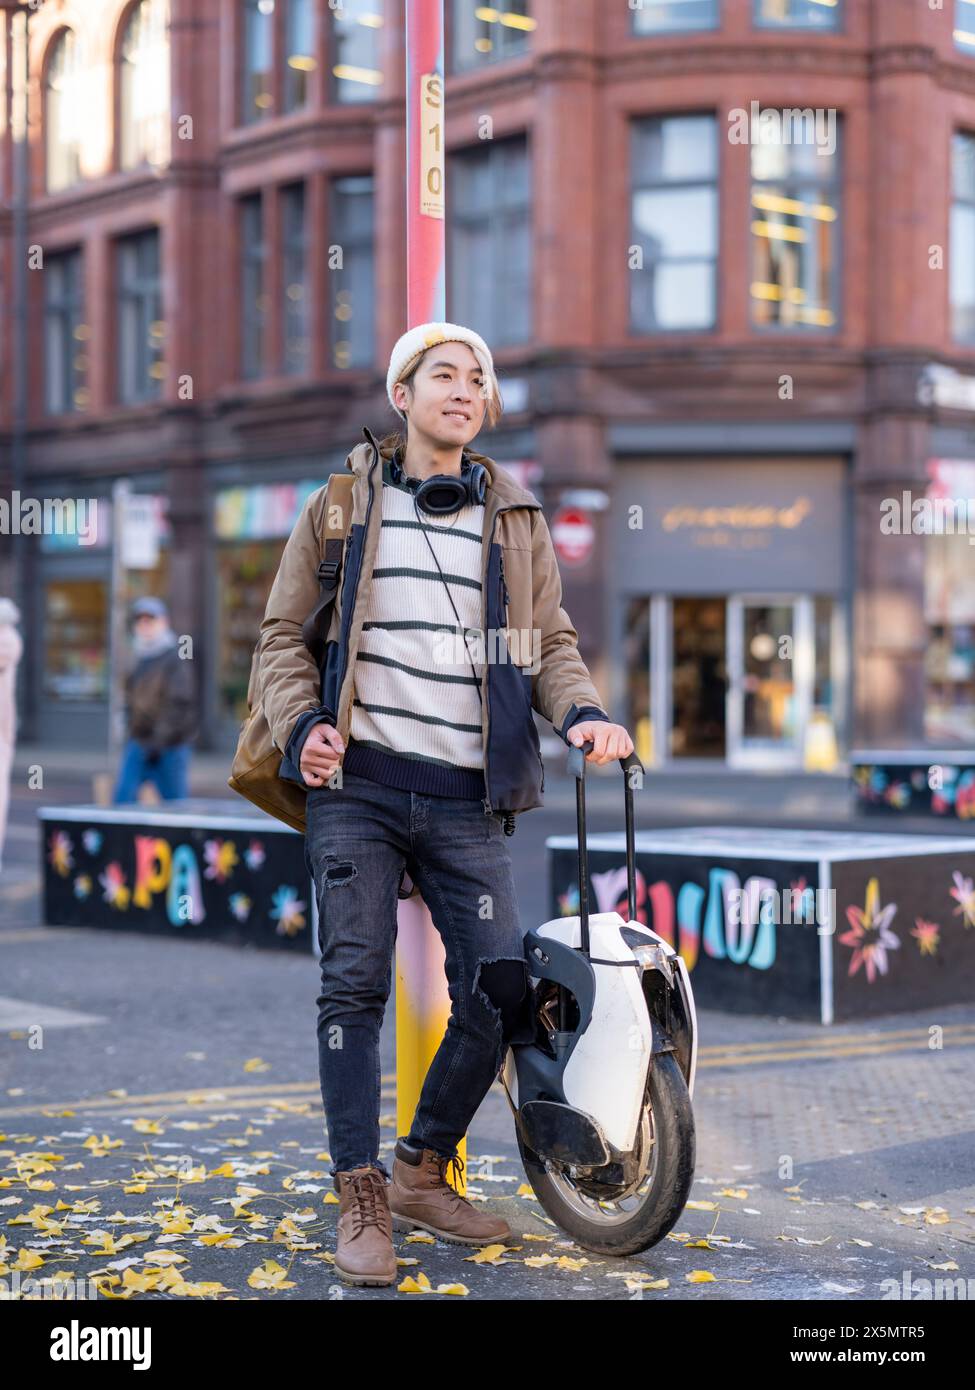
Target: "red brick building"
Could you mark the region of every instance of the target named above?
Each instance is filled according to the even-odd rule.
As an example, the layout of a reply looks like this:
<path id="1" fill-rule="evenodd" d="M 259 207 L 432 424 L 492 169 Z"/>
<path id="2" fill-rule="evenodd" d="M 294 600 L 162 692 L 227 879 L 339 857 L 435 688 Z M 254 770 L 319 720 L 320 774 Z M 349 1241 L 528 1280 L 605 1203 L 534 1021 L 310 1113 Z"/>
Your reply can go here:
<path id="1" fill-rule="evenodd" d="M 473 324 L 493 346 L 507 406 L 500 428 L 476 442 L 536 489 L 553 521 L 564 503 L 582 509 L 595 537 L 587 557 L 563 565 L 565 601 L 600 689 L 645 756 L 781 766 L 798 763 L 816 710 L 833 720 L 841 745 L 975 743 L 975 556 L 965 536 L 884 533 L 884 498 L 958 496 L 975 464 L 975 6 L 972 0 L 765 0 L 510 0 L 497 7 L 446 0 L 448 317 Z M 101 498 L 98 538 L 21 536 L 0 561 L 0 589 L 10 593 L 19 551 L 28 642 L 23 685 L 24 736 L 52 742 L 105 737 L 109 664 L 112 484 L 120 478 L 152 497 L 166 534 L 154 565 L 128 571 L 125 593 L 160 592 L 199 644 L 205 744 L 231 746 L 265 595 L 297 506 L 362 436 L 393 424 L 383 384 L 389 348 L 406 326 L 403 5 L 386 0 L 174 0 L 46 0 L 30 17 L 26 61 L 22 20 L 7 14 L 1 48 L 0 259 L 0 497 Z M 26 186 L 17 176 L 25 67 L 29 139 Z"/>

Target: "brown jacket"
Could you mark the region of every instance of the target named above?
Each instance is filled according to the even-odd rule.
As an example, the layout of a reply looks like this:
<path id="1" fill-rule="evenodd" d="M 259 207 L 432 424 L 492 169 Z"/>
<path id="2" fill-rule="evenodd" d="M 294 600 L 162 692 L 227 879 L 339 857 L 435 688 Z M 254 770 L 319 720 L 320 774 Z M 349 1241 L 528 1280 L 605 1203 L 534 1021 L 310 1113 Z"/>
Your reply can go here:
<path id="1" fill-rule="evenodd" d="M 543 771 L 532 709 L 550 721 L 563 739 L 572 723 L 582 718 L 608 719 L 577 646 L 577 634 L 562 606 L 562 585 L 549 530 L 539 502 L 488 457 L 468 448 L 465 452 L 488 471 L 483 536 L 482 629 L 488 636 L 486 651 L 493 654 L 492 631 L 508 631 L 507 656 L 488 660 L 482 714 L 485 779 L 491 810 L 517 812 L 542 805 Z M 298 766 L 303 740 L 314 723 L 326 719 L 348 743 L 356 656 L 369 596 L 370 580 L 380 535 L 382 474 L 379 456 L 390 457 L 366 427 L 366 442 L 354 446 L 345 464 L 353 473 L 352 514 L 344 555 L 340 592 L 333 608 L 321 672 L 302 638 L 302 623 L 318 600 L 326 487 L 322 487 L 307 498 L 283 552 L 261 627 L 258 682 L 273 742 L 283 754 L 281 775 L 304 785 Z"/>
<path id="2" fill-rule="evenodd" d="M 175 642 L 163 651 L 137 659 L 125 680 L 126 712 L 129 736 L 150 752 L 160 752 L 174 746 L 195 741 L 198 732 L 197 699 L 191 662 L 181 658 Z"/>

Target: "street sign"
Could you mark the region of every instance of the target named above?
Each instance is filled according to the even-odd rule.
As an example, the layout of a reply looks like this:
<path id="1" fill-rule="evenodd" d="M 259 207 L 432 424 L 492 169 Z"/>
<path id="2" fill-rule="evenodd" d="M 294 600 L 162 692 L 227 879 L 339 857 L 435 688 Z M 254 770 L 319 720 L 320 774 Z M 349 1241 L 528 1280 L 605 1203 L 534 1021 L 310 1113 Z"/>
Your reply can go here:
<path id="1" fill-rule="evenodd" d="M 570 507 L 560 507 L 553 518 L 550 528 L 556 553 L 561 561 L 570 566 L 584 564 L 590 557 L 594 545 L 595 531 L 592 521 L 588 513 L 580 508 Z"/>
<path id="2" fill-rule="evenodd" d="M 157 524 L 157 507 L 156 498 L 149 494 L 129 494 L 123 498 L 119 535 L 123 567 L 127 569 L 153 569 L 157 566 L 159 557 L 159 532 Z"/>

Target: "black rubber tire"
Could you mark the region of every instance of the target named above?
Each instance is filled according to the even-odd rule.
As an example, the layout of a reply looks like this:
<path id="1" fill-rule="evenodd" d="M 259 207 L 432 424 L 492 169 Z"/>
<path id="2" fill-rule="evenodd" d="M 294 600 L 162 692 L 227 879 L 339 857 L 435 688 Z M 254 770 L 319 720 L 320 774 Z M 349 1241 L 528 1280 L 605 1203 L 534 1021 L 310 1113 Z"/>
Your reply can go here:
<path id="1" fill-rule="evenodd" d="M 655 1179 L 631 1219 L 612 1228 L 586 1219 L 567 1204 L 538 1157 L 518 1136 L 518 1143 L 526 1175 L 543 1209 L 556 1225 L 583 1248 L 595 1253 L 620 1256 L 638 1253 L 658 1243 L 672 1229 L 684 1209 L 693 1179 L 696 1159 L 696 1145 L 693 1112 L 685 1079 L 672 1051 L 655 1055 L 650 1068 L 649 1093 L 658 1152 Z"/>

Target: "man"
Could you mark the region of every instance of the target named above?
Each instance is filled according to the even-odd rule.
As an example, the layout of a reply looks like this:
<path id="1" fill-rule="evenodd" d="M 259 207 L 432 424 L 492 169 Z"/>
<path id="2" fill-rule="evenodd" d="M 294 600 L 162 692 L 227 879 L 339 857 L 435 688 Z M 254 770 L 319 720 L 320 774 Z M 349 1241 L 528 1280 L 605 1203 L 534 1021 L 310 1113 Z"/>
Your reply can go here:
<path id="1" fill-rule="evenodd" d="M 134 663 L 125 681 L 126 715 L 128 732 L 113 797 L 115 804 L 137 800 L 139 788 L 146 781 L 154 782 L 164 800 L 187 797 L 190 744 L 197 732 L 195 685 L 189 660 L 180 656 L 177 637 L 169 625 L 167 606 L 159 597 L 142 597 L 132 605 Z"/>
<path id="2" fill-rule="evenodd" d="M 356 477 L 341 591 L 335 604 L 320 672 L 301 638 L 301 624 L 316 602 L 325 488 L 308 499 L 285 549 L 262 625 L 260 672 L 264 713 L 283 756 L 280 774 L 307 788 L 305 854 L 318 894 L 321 980 L 318 1021 L 320 1078 L 340 1210 L 335 1269 L 350 1282 L 388 1285 L 397 1273 L 390 1229 L 422 1227 L 447 1240 L 481 1245 L 511 1236 L 507 1223 L 461 1198 L 445 1177 L 459 1142 L 500 1069 L 509 1042 L 534 1040 L 523 936 L 506 839 L 517 813 L 542 804 L 543 775 L 532 708 L 549 718 L 569 744 L 593 740 L 590 762 L 609 763 L 632 752 L 632 739 L 606 715 L 577 648 L 577 635 L 561 605 L 561 581 L 540 503 L 487 457 L 467 448 L 487 418 L 493 426 L 502 408 L 491 355 L 481 336 L 462 326 L 437 322 L 412 329 L 394 345 L 387 378 L 388 399 L 407 426 L 406 436 L 355 446 L 346 463 Z M 399 882 L 409 874 L 443 938 L 452 1011 L 444 1038 L 428 1072 L 409 1134 L 396 1143 L 391 1177 L 379 1158 L 380 1029 L 390 989 Z"/>

